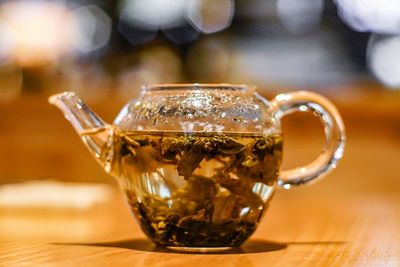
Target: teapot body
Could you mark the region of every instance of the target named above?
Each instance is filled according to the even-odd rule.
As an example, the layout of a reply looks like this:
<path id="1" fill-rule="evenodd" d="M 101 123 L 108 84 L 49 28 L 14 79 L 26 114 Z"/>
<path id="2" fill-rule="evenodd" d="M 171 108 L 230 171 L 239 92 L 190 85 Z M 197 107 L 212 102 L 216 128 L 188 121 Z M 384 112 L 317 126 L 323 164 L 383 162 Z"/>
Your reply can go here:
<path id="1" fill-rule="evenodd" d="M 251 89 L 244 86 L 168 86 L 145 88 L 140 97 L 127 104 L 114 122 L 112 174 L 118 179 L 125 192 L 133 213 L 140 223 L 142 229 L 146 235 L 159 245 L 175 247 L 232 247 L 241 245 L 255 230 L 273 193 L 279 172 L 282 155 L 282 141 L 280 133 L 279 121 L 273 118 L 269 102 L 259 96 Z"/>

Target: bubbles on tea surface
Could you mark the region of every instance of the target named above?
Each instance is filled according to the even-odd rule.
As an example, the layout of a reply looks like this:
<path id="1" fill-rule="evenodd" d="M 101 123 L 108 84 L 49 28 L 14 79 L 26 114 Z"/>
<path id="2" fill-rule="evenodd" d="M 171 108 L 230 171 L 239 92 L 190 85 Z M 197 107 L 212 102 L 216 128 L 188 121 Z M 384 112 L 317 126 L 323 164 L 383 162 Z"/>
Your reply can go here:
<path id="1" fill-rule="evenodd" d="M 202 105 L 201 101 L 198 99 L 196 99 L 192 101 L 193 106 L 196 107 L 200 108 Z"/>
<path id="2" fill-rule="evenodd" d="M 263 102 L 240 87 L 215 86 L 210 88 L 199 85 L 194 85 L 192 89 L 189 84 L 186 89 L 181 87 L 176 89 L 172 87 L 167 89 L 157 90 L 147 89 L 138 100 L 132 103 L 124 113 L 119 115 L 117 123 L 122 130 L 139 130 L 139 126 L 144 130 L 151 131 L 155 130 L 166 131 L 201 132 L 207 132 L 211 131 L 220 132 L 252 132 L 263 133 L 261 132 L 274 133 L 279 132 L 268 111 L 268 101 Z"/>

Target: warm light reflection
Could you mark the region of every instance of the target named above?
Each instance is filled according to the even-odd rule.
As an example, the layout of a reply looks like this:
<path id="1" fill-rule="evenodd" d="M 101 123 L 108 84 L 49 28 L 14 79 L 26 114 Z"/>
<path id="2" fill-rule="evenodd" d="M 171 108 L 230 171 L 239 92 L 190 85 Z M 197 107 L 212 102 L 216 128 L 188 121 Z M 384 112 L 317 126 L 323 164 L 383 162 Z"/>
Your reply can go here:
<path id="1" fill-rule="evenodd" d="M 0 21 L 0 67 L 5 65 L 10 62 L 9 54 L 11 53 L 12 45 L 11 39 L 9 30 L 3 25 L 2 25 Z"/>
<path id="2" fill-rule="evenodd" d="M 49 209 L 67 209 L 84 210 L 92 207 L 100 203 L 106 202 L 110 200 L 112 192 L 108 185 L 94 184 L 66 183 L 54 181 L 30 181 L 30 182 L 15 184 L 8 184 L 0 186 L 0 207 L 5 208 L 26 208 Z"/>
<path id="3" fill-rule="evenodd" d="M 0 43 L 8 43 L 11 47 L 8 55 L 22 65 L 34 65 L 41 62 L 53 61 L 70 50 L 71 44 L 76 38 L 77 29 L 74 26 L 74 18 L 69 10 L 59 3 L 49 2 L 17 1 L 19 2 L 9 2 L 0 6 L 0 22 L 2 25 L 4 35 L 0 36 Z M 62 28 L 62 34 L 59 33 Z"/>
<path id="4" fill-rule="evenodd" d="M 370 38 L 367 51 L 367 58 L 369 67 L 379 80 L 387 86 L 390 87 L 400 89 L 400 36 L 388 36 L 372 35 Z"/>
<path id="5" fill-rule="evenodd" d="M 19 65 L 28 66 L 36 65 L 55 61 L 66 55 L 76 51 L 80 53 L 87 53 L 98 49 L 106 45 L 109 39 L 111 31 L 111 20 L 105 12 L 95 5 L 83 6 L 73 11 L 61 2 L 52 2 L 32 1 L 24 0 L 26 1 L 8 2 L 0 5 L 0 64 L 6 60 L 17 62 Z"/>
<path id="6" fill-rule="evenodd" d="M 15 240 L 16 239 L 39 238 L 43 239 L 44 238 L 78 238 L 89 237 L 96 232 L 94 229 L 95 222 L 81 215 L 81 216 L 71 213 L 60 214 L 55 214 L 51 212 L 40 210 L 36 215 L 32 210 L 28 210 L 23 214 L 7 214 L 7 216 L 3 216 L 0 221 L 0 235 L 2 238 Z"/>

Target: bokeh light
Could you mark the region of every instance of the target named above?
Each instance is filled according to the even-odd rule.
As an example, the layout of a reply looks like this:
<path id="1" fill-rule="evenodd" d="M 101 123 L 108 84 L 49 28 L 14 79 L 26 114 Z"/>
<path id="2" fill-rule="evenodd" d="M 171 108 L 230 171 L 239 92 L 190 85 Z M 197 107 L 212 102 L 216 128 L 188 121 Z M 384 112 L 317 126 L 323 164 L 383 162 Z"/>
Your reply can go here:
<path id="1" fill-rule="evenodd" d="M 309 32 L 315 29 L 319 26 L 324 6 L 323 0 L 278 0 L 276 5 L 278 17 L 283 26 L 289 31 L 296 34 L 300 34 Z"/>
<path id="2" fill-rule="evenodd" d="M 140 28 L 156 31 L 162 27 L 164 28 L 175 27 L 185 23 L 184 16 L 186 8 L 186 0 L 171 0 L 167 1 L 163 0 L 124 0 L 121 6 L 121 12 L 120 16 L 121 20 Z"/>
<path id="3" fill-rule="evenodd" d="M 12 46 L 11 34 L 7 28 L 0 23 L 0 67 L 1 67 L 10 62 L 10 57 Z"/>
<path id="4" fill-rule="evenodd" d="M 375 35 L 371 35 L 368 45 L 367 54 L 368 63 L 369 67 L 376 77 L 384 84 L 389 87 L 396 89 L 400 89 L 400 36 L 387 36 L 377 35 L 373 34 Z"/>
<path id="5" fill-rule="evenodd" d="M 3 30 L 7 34 L 2 36 L 2 43 L 12 44 L 7 56 L 11 57 L 21 65 L 34 65 L 43 62 L 53 61 L 70 50 L 71 44 L 76 38 L 76 29 L 73 27 L 74 23 L 74 18 L 69 10 L 64 5 L 57 2 L 25 1 L 18 1 L 14 2 L 6 2 L 0 6 L 0 20 Z M 62 29 L 62 34 L 59 33 Z"/>
<path id="6" fill-rule="evenodd" d="M 338 8 L 339 15 L 344 22 L 354 30 L 364 32 L 370 32 L 390 34 L 395 34 L 400 33 L 400 1 L 398 0 L 334 0 Z"/>
<path id="7" fill-rule="evenodd" d="M 0 65 L 6 61 L 12 61 L 22 66 L 30 66 L 39 65 L 55 61 L 75 51 L 79 53 L 88 53 L 99 49 L 105 46 L 109 40 L 111 32 L 111 20 L 107 14 L 96 5 L 81 6 L 74 10 L 66 6 L 63 2 L 37 1 L 26 1 L 8 2 L 0 5 Z"/>
<path id="8" fill-rule="evenodd" d="M 73 47 L 78 51 L 82 53 L 88 53 L 102 48 L 107 45 L 110 38 L 111 32 L 111 20 L 109 16 L 101 9 L 95 5 L 88 5 L 86 6 L 82 6 L 76 9 L 72 13 L 74 18 L 77 22 L 79 30 L 79 36 L 73 44 Z"/>
<path id="9" fill-rule="evenodd" d="M 187 15 L 188 20 L 201 32 L 207 34 L 213 33 L 224 30 L 230 26 L 233 18 L 235 7 L 233 0 L 220 0 L 216 1 L 210 0 L 190 0 L 189 3 Z"/>
<path id="10" fill-rule="evenodd" d="M 158 31 L 161 30 L 170 41 L 176 44 L 188 43 L 197 39 L 201 33 L 208 34 L 224 30 L 231 25 L 234 12 L 234 0 L 221 0 L 217 1 L 203 0 L 172 0 L 168 1 L 162 0 L 126 0 L 122 2 L 120 9 L 120 19 L 118 28 L 122 35 L 129 41 L 134 44 L 143 44 L 152 40 L 156 37 Z"/>

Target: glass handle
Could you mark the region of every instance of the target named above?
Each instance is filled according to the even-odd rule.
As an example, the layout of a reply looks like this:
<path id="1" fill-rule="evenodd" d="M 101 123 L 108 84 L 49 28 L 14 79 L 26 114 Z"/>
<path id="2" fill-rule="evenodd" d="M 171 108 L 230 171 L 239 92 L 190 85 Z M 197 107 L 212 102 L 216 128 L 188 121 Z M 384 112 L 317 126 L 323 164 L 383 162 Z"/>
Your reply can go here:
<path id="1" fill-rule="evenodd" d="M 296 111 L 304 112 L 311 111 L 321 121 L 324 126 L 325 138 L 325 145 L 321 153 L 316 159 L 306 166 L 288 170 L 283 170 L 278 180 L 278 185 L 288 190 L 292 186 L 296 186 L 306 184 L 329 173 L 329 171 L 336 167 L 337 162 L 342 158 L 345 145 L 345 128 L 341 117 L 335 106 L 326 98 L 318 94 L 305 91 L 294 92 L 281 94 L 275 97 L 271 102 L 275 119 L 280 121 L 282 117 Z"/>

